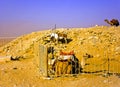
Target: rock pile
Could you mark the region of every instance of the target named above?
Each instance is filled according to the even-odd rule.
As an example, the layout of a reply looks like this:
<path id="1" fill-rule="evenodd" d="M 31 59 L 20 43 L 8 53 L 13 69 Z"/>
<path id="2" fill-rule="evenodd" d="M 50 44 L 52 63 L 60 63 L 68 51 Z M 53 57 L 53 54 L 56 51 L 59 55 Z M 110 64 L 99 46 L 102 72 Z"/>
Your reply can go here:
<path id="1" fill-rule="evenodd" d="M 104 58 L 104 57 L 108 51 L 110 56 L 116 55 L 115 56 L 117 59 L 120 55 L 120 27 L 114 27 L 98 26 L 94 26 L 96 27 L 84 28 L 80 28 L 62 29 L 57 29 L 55 30 L 59 32 L 63 31 L 66 32 L 69 39 L 71 39 L 71 41 L 67 44 L 56 44 L 49 42 L 44 42 L 44 38 L 52 32 L 52 30 L 49 30 L 37 32 L 33 32 L 30 34 L 25 35 L 21 36 L 4 46 L 0 48 L 0 55 L 10 56 L 19 57 L 29 58 L 30 57 L 34 57 L 34 50 L 35 50 L 34 46 L 37 41 L 39 44 L 43 44 L 49 46 L 54 46 L 56 50 L 64 50 L 69 51 L 74 50 L 76 54 L 76 56 L 80 59 L 82 58 L 84 54 L 88 53 L 89 54 L 94 56 L 92 57 L 99 58 Z"/>

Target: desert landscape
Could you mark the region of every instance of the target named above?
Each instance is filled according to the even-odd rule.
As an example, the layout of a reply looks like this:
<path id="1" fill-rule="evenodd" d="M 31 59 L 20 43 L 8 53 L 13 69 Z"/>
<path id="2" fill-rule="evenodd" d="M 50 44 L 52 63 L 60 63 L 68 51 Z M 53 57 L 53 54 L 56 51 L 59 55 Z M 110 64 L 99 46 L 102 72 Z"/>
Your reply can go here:
<path id="1" fill-rule="evenodd" d="M 0 44 L 0 87 L 119 87 L 120 85 L 120 68 L 119 70 L 120 64 L 120 26 L 117 27 L 113 26 L 93 26 L 95 27 L 83 28 L 58 28 L 53 30 L 51 29 L 35 32 L 29 33 L 31 34 L 22 35 L 12 40 L 8 43 L 4 45 Z M 59 77 L 55 77 L 45 78 L 41 77 L 40 73 L 39 68 L 36 64 L 36 56 L 35 52 L 37 48 L 36 43 L 39 43 L 39 45 L 52 46 L 58 51 L 62 50 L 66 52 L 73 51 L 78 59 L 82 64 L 83 60 L 83 57 L 86 53 L 93 57 L 85 58 L 85 62 L 84 67 L 81 73 L 75 76 L 69 75 L 71 76 Z M 63 32 L 67 34 L 67 37 L 70 41 L 67 43 L 52 43 L 48 41 L 47 36 L 53 32 L 59 32 L 63 33 Z M 10 60 L 12 56 L 13 60 Z M 56 55 L 60 55 L 58 54 L 56 53 Z"/>
<path id="2" fill-rule="evenodd" d="M 0 47 L 6 44 L 16 38 L 14 37 L 0 37 Z"/>

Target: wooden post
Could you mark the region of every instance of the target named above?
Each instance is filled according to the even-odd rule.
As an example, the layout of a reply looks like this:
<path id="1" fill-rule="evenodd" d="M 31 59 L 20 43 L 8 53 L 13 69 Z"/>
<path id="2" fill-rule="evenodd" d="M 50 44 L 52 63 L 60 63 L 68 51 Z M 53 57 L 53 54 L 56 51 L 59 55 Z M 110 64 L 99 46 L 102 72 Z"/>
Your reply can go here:
<path id="1" fill-rule="evenodd" d="M 85 64 L 85 59 L 87 59 L 83 56 L 81 60 L 81 67 L 84 68 Z"/>
<path id="2" fill-rule="evenodd" d="M 48 64 L 47 51 L 47 47 L 43 45 L 40 45 L 39 48 L 40 48 L 39 51 L 39 64 L 40 72 L 43 77 L 48 77 Z"/>

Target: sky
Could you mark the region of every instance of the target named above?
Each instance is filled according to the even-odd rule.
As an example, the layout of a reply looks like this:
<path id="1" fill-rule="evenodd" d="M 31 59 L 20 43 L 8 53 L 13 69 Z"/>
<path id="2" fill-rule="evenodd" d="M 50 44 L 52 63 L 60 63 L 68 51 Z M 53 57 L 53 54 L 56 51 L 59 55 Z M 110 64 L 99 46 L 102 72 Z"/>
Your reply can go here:
<path id="1" fill-rule="evenodd" d="M 97 25 L 100 25 L 109 26 L 108 24 L 104 22 L 104 19 L 106 19 L 110 20 L 114 18 L 120 20 L 120 0 L 0 0 L 0 37 L 14 37 L 19 36 L 33 32 L 49 29 L 51 29 L 55 27 L 55 23 L 57 28 L 80 28 L 89 27 Z"/>

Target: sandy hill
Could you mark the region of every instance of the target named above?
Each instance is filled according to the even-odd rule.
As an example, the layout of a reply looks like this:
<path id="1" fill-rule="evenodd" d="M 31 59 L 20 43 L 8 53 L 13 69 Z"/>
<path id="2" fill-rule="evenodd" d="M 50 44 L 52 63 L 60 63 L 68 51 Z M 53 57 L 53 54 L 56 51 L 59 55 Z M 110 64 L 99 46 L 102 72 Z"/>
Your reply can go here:
<path id="1" fill-rule="evenodd" d="M 36 32 L 32 32 L 31 34 L 23 35 L 19 37 L 7 44 L 2 47 L 0 47 L 0 56 L 11 56 L 16 57 L 16 56 L 20 57 L 25 58 L 25 60 L 17 61 L 13 61 L 5 63 L 0 63 L 1 64 L 0 69 L 0 86 L 5 87 L 20 87 L 24 86 L 29 87 L 37 87 L 41 86 L 48 87 L 54 87 L 58 86 L 58 84 L 66 87 L 70 86 L 71 87 L 78 87 L 82 84 L 82 87 L 88 87 L 91 85 L 95 85 L 93 86 L 98 87 L 98 85 L 100 85 L 99 87 L 118 87 L 119 81 L 120 81 L 118 77 L 114 76 L 110 77 L 108 82 L 108 78 L 100 77 L 94 77 L 94 79 L 89 78 L 89 75 L 88 77 L 83 75 L 79 78 L 75 79 L 71 78 L 66 78 L 69 80 L 64 79 L 60 80 L 60 78 L 53 80 L 49 81 L 41 80 L 39 76 L 39 71 L 36 67 L 34 62 L 33 62 L 35 58 L 35 54 L 34 53 L 36 49 L 35 47 L 36 43 L 37 43 L 49 46 L 54 46 L 57 51 L 62 50 L 67 52 L 70 51 L 74 50 L 76 56 L 81 62 L 83 57 L 86 53 L 93 57 L 86 59 L 86 64 L 83 70 L 83 71 L 87 72 L 91 72 L 95 73 L 96 72 L 100 72 L 104 73 L 104 70 L 108 70 L 108 65 L 109 63 L 109 69 L 110 73 L 115 73 L 119 75 L 120 71 L 119 66 L 120 68 L 120 27 L 116 27 L 98 26 L 94 26 L 96 27 L 84 28 L 73 28 L 67 29 L 65 28 L 57 29 L 54 31 L 62 32 L 66 33 L 68 35 L 68 39 L 72 39 L 71 40 L 68 44 L 60 44 L 62 43 L 57 44 L 51 43 L 46 41 L 46 36 L 47 36 L 52 32 L 54 32 L 52 30 L 48 30 Z M 110 64 L 109 62 L 108 64 L 108 59 L 109 59 Z M 93 77 L 93 73 L 92 75 L 91 77 Z"/>
<path id="2" fill-rule="evenodd" d="M 112 27 L 100 26 L 96 26 L 98 27 L 84 28 L 80 28 L 62 29 L 56 29 L 56 31 L 63 32 L 67 33 L 68 37 L 69 38 L 73 40 L 67 44 L 55 44 L 57 45 L 51 44 L 57 48 L 68 51 L 74 50 L 76 54 L 78 57 L 79 58 L 83 56 L 83 54 L 87 53 L 93 55 L 95 57 L 103 57 L 105 52 L 109 51 L 110 53 L 110 55 L 119 55 L 120 51 L 120 34 L 119 36 L 120 31 L 120 27 Z M 0 55 L 6 55 L 21 56 L 25 56 L 33 55 L 34 51 L 34 44 L 37 42 L 44 45 L 52 45 L 49 43 L 45 43 L 45 41 L 43 39 L 53 31 L 51 30 L 47 30 L 45 31 L 33 32 L 30 34 L 25 35 L 21 36 L 4 46 L 0 48 Z"/>

